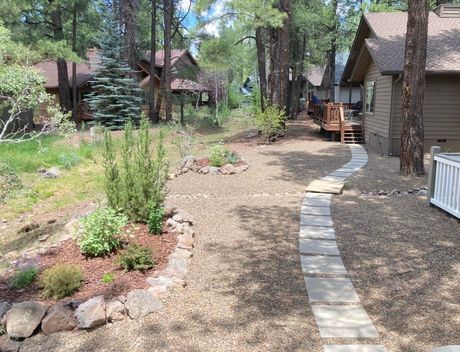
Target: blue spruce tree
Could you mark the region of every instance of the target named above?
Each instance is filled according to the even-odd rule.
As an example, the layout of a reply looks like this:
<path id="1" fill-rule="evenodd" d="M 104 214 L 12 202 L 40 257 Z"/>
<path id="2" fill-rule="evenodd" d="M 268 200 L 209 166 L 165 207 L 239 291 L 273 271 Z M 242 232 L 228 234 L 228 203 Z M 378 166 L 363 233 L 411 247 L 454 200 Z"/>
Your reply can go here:
<path id="1" fill-rule="evenodd" d="M 139 125 L 141 117 L 141 91 L 137 81 L 130 76 L 131 71 L 123 57 L 123 44 L 121 35 L 119 31 L 118 26 L 112 15 L 108 15 L 107 18 L 105 28 L 100 41 L 99 64 L 91 83 L 93 91 L 88 100 L 90 107 L 94 111 L 93 115 L 96 122 L 113 130 L 123 128 L 128 121 L 132 121 L 135 126 Z"/>

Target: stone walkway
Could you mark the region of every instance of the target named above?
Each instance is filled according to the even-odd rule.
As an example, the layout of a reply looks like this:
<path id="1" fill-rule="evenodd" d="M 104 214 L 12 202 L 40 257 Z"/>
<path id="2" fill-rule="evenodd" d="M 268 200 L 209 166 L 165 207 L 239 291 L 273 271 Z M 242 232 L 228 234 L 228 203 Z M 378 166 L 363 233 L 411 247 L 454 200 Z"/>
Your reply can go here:
<path id="1" fill-rule="evenodd" d="M 300 222 L 299 242 L 302 270 L 305 276 L 305 281 L 309 300 L 321 337 L 326 338 L 371 339 L 380 336 L 366 312 L 360 304 L 360 301 L 351 281 L 348 277 L 337 246 L 330 209 L 331 196 L 342 192 L 345 180 L 365 165 L 368 159 L 365 149 L 358 145 L 350 145 L 352 156 L 351 161 L 318 181 L 312 182 L 307 188 L 307 193 L 302 204 Z M 324 345 L 324 352 L 386 352 L 383 346 L 361 344 L 363 345 Z"/>

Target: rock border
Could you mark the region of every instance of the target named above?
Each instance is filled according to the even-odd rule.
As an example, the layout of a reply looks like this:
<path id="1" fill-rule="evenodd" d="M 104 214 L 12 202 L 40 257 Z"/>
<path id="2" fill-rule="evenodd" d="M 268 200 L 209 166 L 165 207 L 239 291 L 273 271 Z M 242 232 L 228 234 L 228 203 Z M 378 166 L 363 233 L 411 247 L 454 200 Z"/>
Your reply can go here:
<path id="1" fill-rule="evenodd" d="M 40 302 L 28 301 L 11 304 L 7 302 L 0 302 L 0 325 L 6 325 L 6 334 L 0 338 L 0 350 L 16 351 L 19 349 L 21 340 L 32 336 L 34 332 L 41 331 L 46 335 L 58 332 L 80 329 L 89 330 L 110 323 L 122 320 L 128 317 L 132 319 L 140 319 L 163 308 L 162 300 L 170 296 L 174 290 L 186 287 L 185 277 L 188 271 L 189 261 L 193 254 L 195 232 L 193 228 L 194 220 L 191 214 L 176 207 L 166 207 L 165 215 L 167 227 L 178 235 L 176 249 L 169 255 L 167 267 L 154 276 L 146 278 L 149 287 L 145 289 L 136 289 L 127 293 L 126 296 L 121 296 L 107 300 L 101 295 L 89 299 L 83 302 L 64 299 L 52 305 L 49 309 Z"/>
<path id="2" fill-rule="evenodd" d="M 249 166 L 245 160 L 239 155 L 241 163 L 239 165 L 235 165 L 228 163 L 220 167 L 206 165 L 203 161 L 208 158 L 201 158 L 197 159 L 192 156 L 185 156 L 181 161 L 179 170 L 175 173 L 171 175 L 171 178 L 174 178 L 191 171 L 201 174 L 219 175 L 232 175 L 244 172 L 244 171 L 248 170 Z"/>

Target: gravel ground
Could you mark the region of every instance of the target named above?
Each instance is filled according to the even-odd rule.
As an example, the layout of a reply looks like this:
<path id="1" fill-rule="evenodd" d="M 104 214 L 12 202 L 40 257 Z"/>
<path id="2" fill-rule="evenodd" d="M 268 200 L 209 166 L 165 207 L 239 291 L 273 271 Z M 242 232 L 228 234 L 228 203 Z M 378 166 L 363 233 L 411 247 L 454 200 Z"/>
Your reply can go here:
<path id="1" fill-rule="evenodd" d="M 460 343 L 460 225 L 459 221 L 440 210 L 426 205 L 426 197 L 414 196 L 369 197 L 360 195 L 364 191 L 369 192 L 382 190 L 389 191 L 396 189 L 403 191 L 426 185 L 426 178 L 407 178 L 398 175 L 399 158 L 383 157 L 370 153 L 369 164 L 348 182 L 344 195 L 333 198 L 332 213 L 340 250 L 345 264 L 364 307 L 374 322 L 381 338 L 375 341 L 384 345 L 389 352 L 430 352 L 433 347 Z"/>
<path id="2" fill-rule="evenodd" d="M 243 155 L 251 167 L 242 174 L 227 176 L 199 175 L 190 172 L 171 181 L 169 202 L 194 214 L 196 221 L 196 245 L 185 289 L 176 292 L 166 302 L 163 312 L 137 321 L 125 321 L 97 329 L 93 331 L 55 334 L 47 337 L 40 334 L 24 343 L 20 351 L 164 351 L 297 351 L 322 352 L 322 343 L 308 301 L 298 253 L 298 228 L 301 203 L 305 186 L 315 179 L 324 176 L 350 159 L 349 149 L 337 143 L 321 141 L 315 127 L 309 122 L 291 124 L 288 136 L 273 145 L 261 146 L 253 142 L 234 144 L 230 146 Z"/>

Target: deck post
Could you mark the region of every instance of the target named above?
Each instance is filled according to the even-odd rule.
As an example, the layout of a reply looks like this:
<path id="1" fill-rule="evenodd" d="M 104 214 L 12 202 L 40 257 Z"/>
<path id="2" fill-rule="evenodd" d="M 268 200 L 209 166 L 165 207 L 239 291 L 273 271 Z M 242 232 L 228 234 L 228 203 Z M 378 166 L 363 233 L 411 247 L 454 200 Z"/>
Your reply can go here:
<path id="1" fill-rule="evenodd" d="M 436 173 L 436 162 L 434 159 L 435 155 L 441 153 L 441 147 L 437 146 L 432 146 L 430 152 L 430 162 L 428 178 L 428 187 L 427 202 L 431 207 L 431 200 L 434 196 L 435 189 Z"/>

